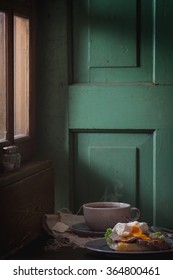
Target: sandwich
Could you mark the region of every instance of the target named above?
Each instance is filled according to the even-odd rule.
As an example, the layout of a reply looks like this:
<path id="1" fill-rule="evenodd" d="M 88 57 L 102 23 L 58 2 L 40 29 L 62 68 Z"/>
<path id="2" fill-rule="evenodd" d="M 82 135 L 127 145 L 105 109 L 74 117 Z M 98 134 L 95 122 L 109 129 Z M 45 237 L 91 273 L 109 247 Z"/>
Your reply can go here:
<path id="1" fill-rule="evenodd" d="M 160 251 L 167 250 L 171 249 L 171 245 L 167 242 L 167 239 L 165 235 L 164 235 L 160 232 L 150 232 L 148 225 L 144 222 L 132 221 L 134 222 L 122 223 L 117 223 L 114 227 L 113 229 L 109 228 L 106 230 L 105 234 L 105 238 L 108 246 L 112 249 L 116 251 L 136 252 L 153 251 Z"/>

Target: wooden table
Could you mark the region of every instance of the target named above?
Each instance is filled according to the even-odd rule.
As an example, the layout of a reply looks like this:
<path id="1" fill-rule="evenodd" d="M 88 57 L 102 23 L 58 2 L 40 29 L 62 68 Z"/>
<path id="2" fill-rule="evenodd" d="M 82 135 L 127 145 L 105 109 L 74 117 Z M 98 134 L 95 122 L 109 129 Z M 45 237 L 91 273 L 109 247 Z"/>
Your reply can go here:
<path id="1" fill-rule="evenodd" d="M 120 260 L 131 260 L 135 259 L 142 260 L 158 260 L 162 259 L 166 260 L 172 259 L 173 261 L 173 252 L 169 253 L 166 253 L 162 254 L 158 252 L 158 254 L 132 254 L 128 255 L 126 254 L 122 255 L 122 254 L 107 255 L 102 253 L 92 252 L 86 249 L 81 248 L 63 247 L 59 248 L 58 251 L 47 251 L 46 252 L 45 247 L 50 241 L 50 237 L 46 236 L 45 236 L 37 240 L 36 240 L 23 249 L 17 253 L 9 257 L 9 259 L 16 260 L 24 259 L 29 260 L 34 260 L 32 259 L 39 260 L 106 260 L 108 259 L 113 260 L 111 259 Z"/>

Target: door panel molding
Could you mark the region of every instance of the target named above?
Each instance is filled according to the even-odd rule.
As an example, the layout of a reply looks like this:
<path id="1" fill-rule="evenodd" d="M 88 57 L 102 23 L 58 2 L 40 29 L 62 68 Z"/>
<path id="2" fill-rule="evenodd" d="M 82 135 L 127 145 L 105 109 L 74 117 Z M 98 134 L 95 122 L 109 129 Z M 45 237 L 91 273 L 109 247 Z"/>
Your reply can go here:
<path id="1" fill-rule="evenodd" d="M 71 183 L 72 181 L 71 191 L 74 204 L 74 210 L 76 213 L 83 203 L 91 201 L 118 201 L 127 202 L 134 206 L 140 207 L 141 212 L 141 217 L 152 224 L 154 215 L 153 210 L 153 137 L 154 131 L 150 130 L 74 130 L 70 130 L 71 164 Z"/>
<path id="2" fill-rule="evenodd" d="M 98 0 L 73 0 L 73 9 L 71 25 L 72 27 L 72 43 L 73 77 L 73 83 L 90 82 L 142 82 L 152 82 L 152 78 L 153 72 L 152 68 L 153 40 L 153 16 L 152 9 L 153 1 L 149 0 L 129 0 L 124 6 L 124 2 L 117 0 L 102 1 Z"/>

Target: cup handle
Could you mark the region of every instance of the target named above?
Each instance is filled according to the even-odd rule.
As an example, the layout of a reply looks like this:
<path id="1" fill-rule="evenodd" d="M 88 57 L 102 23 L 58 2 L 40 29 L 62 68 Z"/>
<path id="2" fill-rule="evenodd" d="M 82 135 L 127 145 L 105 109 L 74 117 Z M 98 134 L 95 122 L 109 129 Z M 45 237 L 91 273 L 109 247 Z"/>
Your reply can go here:
<path id="1" fill-rule="evenodd" d="M 140 210 L 139 209 L 135 207 L 131 207 L 131 214 L 134 213 L 136 213 L 135 217 L 129 219 L 132 221 L 138 220 L 140 217 Z"/>

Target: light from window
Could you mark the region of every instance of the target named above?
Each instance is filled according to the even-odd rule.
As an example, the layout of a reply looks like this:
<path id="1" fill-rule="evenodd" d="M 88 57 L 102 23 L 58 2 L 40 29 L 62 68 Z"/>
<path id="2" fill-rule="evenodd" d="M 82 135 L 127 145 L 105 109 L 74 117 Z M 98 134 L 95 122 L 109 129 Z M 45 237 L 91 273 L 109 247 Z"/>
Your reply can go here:
<path id="1" fill-rule="evenodd" d="M 6 139 L 6 97 L 6 53 L 5 48 L 6 50 L 5 35 L 5 13 L 0 12 L 0 141 L 2 141 Z"/>
<path id="2" fill-rule="evenodd" d="M 14 16 L 14 137 L 16 138 L 29 135 L 29 20 L 25 18 Z"/>

